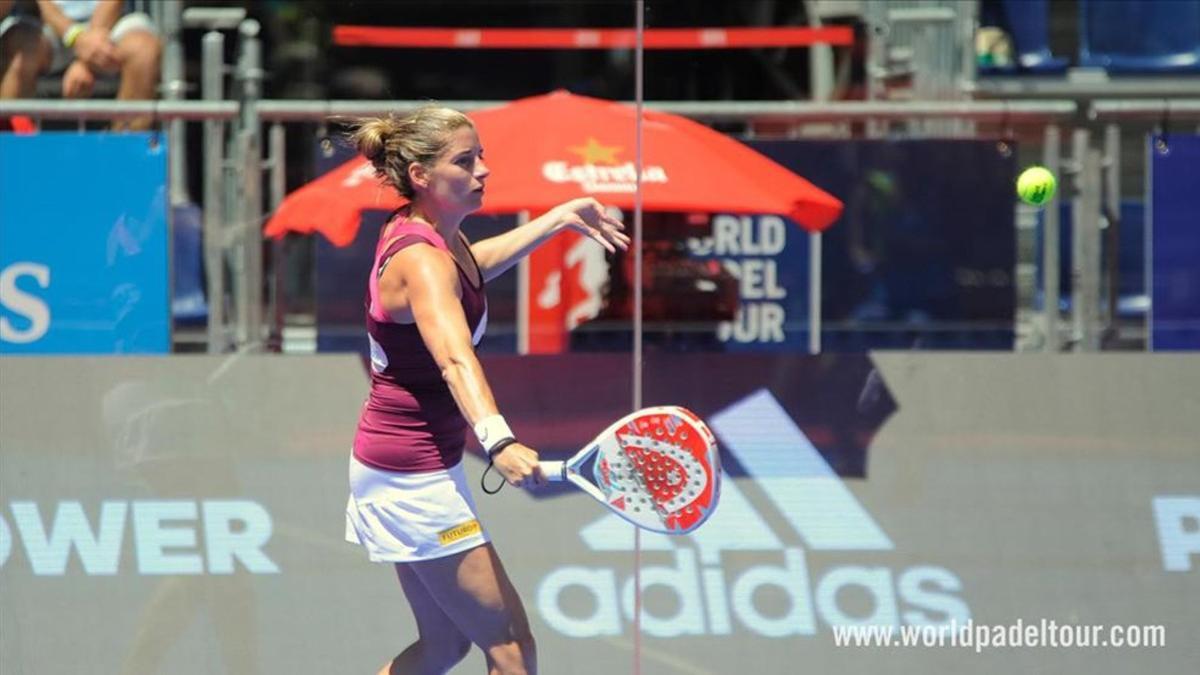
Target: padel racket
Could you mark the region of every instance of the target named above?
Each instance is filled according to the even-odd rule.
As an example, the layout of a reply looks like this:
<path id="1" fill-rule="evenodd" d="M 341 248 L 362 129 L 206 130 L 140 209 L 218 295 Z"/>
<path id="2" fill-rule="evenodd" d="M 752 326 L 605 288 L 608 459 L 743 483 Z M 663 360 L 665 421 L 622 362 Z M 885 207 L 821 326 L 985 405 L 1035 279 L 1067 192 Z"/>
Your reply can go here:
<path id="1" fill-rule="evenodd" d="M 549 481 L 569 481 L 631 523 L 647 530 L 667 534 L 687 534 L 699 527 L 714 511 L 718 502 L 721 470 L 715 437 L 705 424 L 689 410 L 675 406 L 661 406 L 642 409 L 626 416 L 611 425 L 567 461 L 541 461 L 541 467 Z"/>

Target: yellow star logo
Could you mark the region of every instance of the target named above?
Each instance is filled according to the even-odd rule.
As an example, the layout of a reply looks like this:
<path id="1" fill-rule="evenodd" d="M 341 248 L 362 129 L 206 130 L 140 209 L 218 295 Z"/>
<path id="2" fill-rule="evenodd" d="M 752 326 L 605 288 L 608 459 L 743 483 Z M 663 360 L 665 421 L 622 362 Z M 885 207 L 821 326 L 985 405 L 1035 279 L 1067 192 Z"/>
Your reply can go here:
<path id="1" fill-rule="evenodd" d="M 586 144 L 582 146 L 575 146 L 567 148 L 569 151 L 579 155 L 585 164 L 618 164 L 617 154 L 623 149 L 621 146 L 606 146 L 601 144 L 598 140 L 593 137 L 588 137 Z"/>

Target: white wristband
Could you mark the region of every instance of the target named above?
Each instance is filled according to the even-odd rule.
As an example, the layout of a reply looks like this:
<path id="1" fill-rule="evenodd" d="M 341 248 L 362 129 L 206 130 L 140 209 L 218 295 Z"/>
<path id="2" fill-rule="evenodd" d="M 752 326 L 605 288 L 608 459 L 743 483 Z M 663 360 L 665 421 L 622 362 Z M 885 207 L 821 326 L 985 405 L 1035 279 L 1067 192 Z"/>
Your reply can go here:
<path id="1" fill-rule="evenodd" d="M 485 418 L 476 423 L 473 428 L 476 436 L 483 448 L 489 451 L 497 443 L 502 440 L 515 437 L 513 433 L 501 415 L 497 414 Z"/>

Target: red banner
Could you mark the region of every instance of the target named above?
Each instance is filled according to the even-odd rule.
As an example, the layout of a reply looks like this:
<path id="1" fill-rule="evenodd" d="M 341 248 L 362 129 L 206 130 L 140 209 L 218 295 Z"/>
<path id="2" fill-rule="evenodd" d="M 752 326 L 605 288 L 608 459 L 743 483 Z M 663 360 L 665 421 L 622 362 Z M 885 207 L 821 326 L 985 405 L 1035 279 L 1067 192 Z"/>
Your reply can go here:
<path id="1" fill-rule="evenodd" d="M 334 26 L 333 39 L 335 45 L 405 48 L 502 49 L 594 49 L 635 48 L 637 31 L 631 29 L 459 28 L 351 26 Z M 853 30 L 849 27 L 821 27 L 719 28 L 700 28 L 646 29 L 643 42 L 645 49 L 710 49 L 788 47 L 804 47 L 820 44 L 850 47 L 853 43 Z"/>

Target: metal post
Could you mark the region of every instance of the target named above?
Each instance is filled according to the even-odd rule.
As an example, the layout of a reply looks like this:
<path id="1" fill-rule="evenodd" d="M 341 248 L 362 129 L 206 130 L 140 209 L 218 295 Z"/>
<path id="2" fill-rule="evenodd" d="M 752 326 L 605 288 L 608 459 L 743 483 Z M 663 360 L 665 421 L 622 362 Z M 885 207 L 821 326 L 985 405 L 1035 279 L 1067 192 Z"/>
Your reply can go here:
<path id="1" fill-rule="evenodd" d="M 1057 194 L 1045 205 L 1043 215 L 1043 241 L 1042 262 L 1043 284 L 1043 306 L 1045 341 L 1045 351 L 1058 352 L 1061 348 L 1059 305 L 1060 300 L 1059 269 L 1059 200 Z M 1060 175 L 1060 131 L 1057 125 L 1049 124 L 1044 129 L 1043 165 L 1054 175 Z"/>
<path id="2" fill-rule="evenodd" d="M 285 239 L 277 238 L 269 243 L 271 250 L 271 280 L 267 302 L 267 315 L 272 323 L 268 326 L 269 338 L 273 349 L 277 346 L 282 350 L 285 309 L 284 289 L 286 262 Z M 268 198 L 269 208 L 272 213 L 278 209 L 286 194 L 286 131 L 283 123 L 275 122 L 270 126 L 268 134 L 268 154 L 267 163 L 269 174 L 268 182 L 269 188 Z"/>
<path id="3" fill-rule="evenodd" d="M 1105 293 L 1106 297 L 1104 323 L 1107 332 L 1114 334 L 1117 328 L 1117 308 L 1120 282 L 1119 267 L 1121 216 L 1121 187 L 1120 183 L 1121 163 L 1121 134 L 1119 124 L 1109 123 L 1105 130 L 1105 148 L 1103 161 L 1104 171 L 1104 188 L 1107 224 L 1105 242 L 1107 253 L 1105 268 Z"/>
<path id="4" fill-rule="evenodd" d="M 1071 248 L 1070 256 L 1071 274 L 1071 351 L 1082 351 L 1083 317 L 1083 290 L 1084 262 L 1086 243 L 1082 236 L 1084 213 L 1084 166 L 1090 135 L 1088 129 L 1075 129 L 1072 134 L 1071 153 L 1073 196 L 1072 201 Z"/>
<path id="5" fill-rule="evenodd" d="M 1083 290 L 1081 320 L 1083 329 L 1081 339 L 1084 351 L 1099 351 L 1101 344 L 1100 315 L 1101 285 L 1101 240 L 1100 217 L 1102 186 L 1101 172 L 1102 158 L 1100 150 L 1089 148 L 1085 156 L 1084 173 L 1084 217 L 1082 234 L 1085 244 L 1085 256 L 1082 281 Z"/>
<path id="6" fill-rule="evenodd" d="M 239 348 L 257 350 L 262 346 L 262 294 L 263 272 L 262 265 L 263 243 L 261 231 L 262 221 L 262 167 L 260 141 L 258 135 L 249 130 L 243 129 L 236 135 L 240 146 L 240 179 L 234 187 L 240 221 L 237 226 L 235 258 L 240 272 L 234 282 L 237 298 Z"/>
<path id="7" fill-rule="evenodd" d="M 811 88 L 812 92 L 811 99 L 815 101 L 828 101 L 832 96 L 834 85 L 834 63 L 832 46 L 825 44 L 814 44 L 809 47 L 809 65 Z M 813 0 L 805 0 L 804 4 L 810 27 L 818 28 L 823 25 L 817 2 Z"/>
<path id="8" fill-rule="evenodd" d="M 234 212 L 240 215 L 238 256 L 242 272 L 236 284 L 238 303 L 239 335 L 241 346 L 255 350 L 262 345 L 262 288 L 263 282 L 262 259 L 263 250 L 261 229 L 263 221 L 260 122 L 256 105 L 261 96 L 262 73 L 261 57 L 260 24 L 254 19 L 245 19 L 239 25 L 239 53 L 237 77 L 241 86 L 242 112 L 238 136 L 242 175 L 239 208 Z"/>
<path id="9" fill-rule="evenodd" d="M 810 354 L 820 354 L 822 347 L 821 335 L 822 285 L 822 232 L 811 232 L 809 236 L 809 335 L 808 346 Z"/>
<path id="10" fill-rule="evenodd" d="M 178 0 L 154 3 L 161 15 L 164 44 L 161 85 L 164 100 L 184 100 L 186 96 L 186 85 L 184 67 L 184 50 L 182 42 L 182 3 Z M 184 119 L 173 119 L 168 124 L 169 197 L 171 205 L 177 205 L 190 201 L 187 184 L 187 152 Z"/>
<path id="11" fill-rule="evenodd" d="M 261 97 L 261 86 L 263 77 L 260 34 L 261 27 L 258 21 L 251 19 L 245 19 L 238 26 L 239 40 L 238 78 L 242 87 L 243 104 L 242 125 L 244 129 L 253 129 L 257 133 L 259 120 L 256 106 Z"/>
<path id="12" fill-rule="evenodd" d="M 1072 151 L 1077 170 L 1075 176 L 1076 195 L 1073 202 L 1072 255 L 1072 316 L 1074 351 L 1094 351 L 1098 349 L 1099 257 L 1100 160 L 1099 152 L 1090 148 L 1090 131 L 1078 128 L 1073 135 Z"/>
<path id="13" fill-rule="evenodd" d="M 960 81 L 957 93 L 959 98 L 968 98 L 974 95 L 976 90 L 977 68 L 974 40 L 979 27 L 979 8 L 978 3 L 962 3 L 957 7 L 960 13 L 957 50 L 960 57 Z M 971 124 L 969 120 L 957 120 L 963 124 Z"/>
<path id="14" fill-rule="evenodd" d="M 281 122 L 275 122 L 270 126 L 268 134 L 268 164 L 269 176 L 268 180 L 269 188 L 269 204 L 272 211 L 276 210 L 281 204 L 286 195 L 286 128 Z"/>
<path id="15" fill-rule="evenodd" d="M 1100 200 L 1103 184 L 1100 178 L 1100 166 L 1103 160 L 1097 148 L 1088 148 L 1084 163 L 1084 223 L 1084 229 L 1081 233 L 1086 244 L 1084 254 L 1084 303 L 1081 321 L 1084 328 L 1081 335 L 1084 351 L 1097 353 L 1100 349 L 1100 234 Z"/>
<path id="16" fill-rule="evenodd" d="M 222 167 L 223 190 L 221 195 L 224 211 L 227 216 L 225 226 L 224 253 L 228 271 L 229 315 L 227 323 L 229 338 L 235 350 L 243 347 L 247 342 L 245 307 L 247 302 L 244 297 L 246 273 L 243 240 L 245 157 L 246 138 L 242 128 L 242 111 L 239 106 L 239 116 L 232 121 L 229 132 L 225 138 L 225 160 Z"/>
<path id="17" fill-rule="evenodd" d="M 225 123 L 219 120 L 205 120 L 204 125 L 204 202 L 203 221 L 208 303 L 208 352 L 223 353 L 226 347 L 224 310 L 225 306 L 225 274 L 224 149 Z M 214 30 L 204 34 L 202 41 L 202 95 L 205 100 L 221 100 L 224 94 L 224 35 Z"/>
<path id="18" fill-rule="evenodd" d="M 874 102 L 883 99 L 887 93 L 886 84 L 890 66 L 888 56 L 888 50 L 891 39 L 892 27 L 887 20 L 886 5 L 880 0 L 864 0 L 864 18 L 866 22 L 866 36 L 867 44 L 865 70 L 867 100 Z M 865 121 L 864 131 L 867 138 L 877 138 L 886 135 L 889 127 L 886 121 L 870 118 Z"/>

